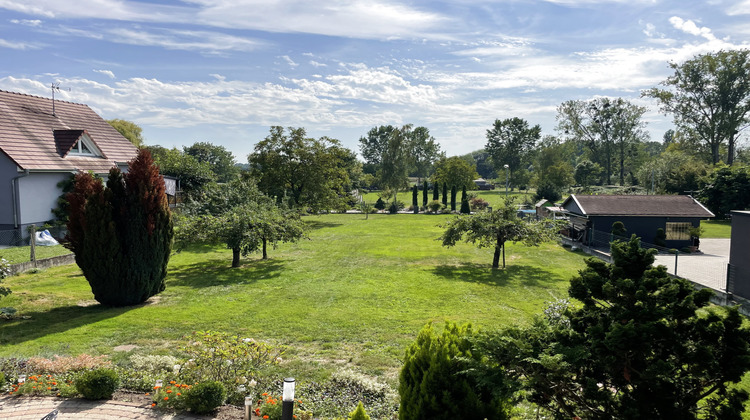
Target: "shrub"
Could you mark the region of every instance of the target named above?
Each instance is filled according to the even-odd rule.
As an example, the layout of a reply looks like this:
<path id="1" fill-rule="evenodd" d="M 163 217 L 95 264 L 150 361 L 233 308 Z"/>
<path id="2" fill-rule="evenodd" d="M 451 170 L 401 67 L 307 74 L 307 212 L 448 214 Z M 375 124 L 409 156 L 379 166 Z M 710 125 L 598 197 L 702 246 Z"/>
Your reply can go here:
<path id="1" fill-rule="evenodd" d="M 384 210 L 386 206 L 384 201 L 379 197 L 374 206 L 374 208 L 380 210 Z"/>
<path id="2" fill-rule="evenodd" d="M 483 199 L 478 197 L 474 197 L 469 200 L 470 208 L 475 211 L 480 211 L 485 209 L 490 205 L 487 201 Z"/>
<path id="3" fill-rule="evenodd" d="M 176 367 L 179 371 L 180 366 L 178 361 L 180 360 L 175 357 L 167 355 L 143 355 L 135 354 L 130 357 L 130 361 L 134 370 L 139 371 L 147 371 L 151 373 L 173 373 Z"/>
<path id="4" fill-rule="evenodd" d="M 172 244 L 173 230 L 171 215 L 166 198 L 164 182 L 148 151 L 141 148 L 136 158 L 129 163 L 128 171 L 124 176 L 116 166 L 110 170 L 106 189 L 101 179 L 82 172 L 76 175 L 74 191 L 66 195 L 70 206 L 70 215 L 68 223 L 68 247 L 74 252 L 76 261 L 90 285 L 96 300 L 104 305 L 124 306 L 137 304 L 164 290 L 166 272 Z"/>
<path id="5" fill-rule="evenodd" d="M 431 201 L 433 202 L 428 203 L 427 207 L 431 213 L 437 213 L 444 208 L 444 205 L 440 202 L 436 200 Z"/>
<path id="6" fill-rule="evenodd" d="M 611 230 L 611 234 L 615 236 L 615 237 L 619 237 L 623 238 L 626 237 L 627 230 L 624 225 L 622 221 L 617 221 L 613 223 Z"/>
<path id="7" fill-rule="evenodd" d="M 2 283 L 2 279 L 6 278 L 6 277 L 10 276 L 10 268 L 7 260 L 3 258 L 0 258 L 0 283 Z M 0 298 L 11 294 L 11 290 L 8 288 L 0 285 Z M 16 311 L 14 309 L 10 315 Z M 2 308 L 5 309 L 13 309 L 11 308 Z"/>
<path id="8" fill-rule="evenodd" d="M 471 213 L 471 209 L 468 200 L 463 200 L 461 204 L 460 213 L 465 214 L 469 214 Z"/>
<path id="9" fill-rule="evenodd" d="M 470 325 L 461 327 L 446 322 L 442 335 L 436 335 L 429 323 L 420 332 L 416 341 L 407 349 L 399 380 L 400 407 L 399 412 L 399 420 L 437 419 L 454 419 L 458 418 L 475 419 L 502 419 L 507 418 L 504 402 L 493 397 L 489 390 L 481 390 L 473 379 L 461 373 L 469 367 L 468 360 L 477 358 L 472 354 L 469 338 L 475 335 Z"/>
<path id="10" fill-rule="evenodd" d="M 654 241 L 655 245 L 662 247 L 666 247 L 666 234 L 663 228 L 658 228 L 656 232 L 656 233 Z"/>
<path id="11" fill-rule="evenodd" d="M 367 414 L 361 401 L 360 401 L 354 411 L 352 411 L 349 415 L 349 416 L 348 420 L 370 420 L 370 416 L 368 415 Z"/>
<path id="12" fill-rule="evenodd" d="M 188 343 L 179 348 L 187 354 L 189 359 L 181 368 L 181 373 L 185 378 L 195 382 L 204 380 L 217 381 L 224 383 L 227 387 L 236 383 L 239 378 L 255 375 L 262 366 L 275 365 L 281 361 L 283 349 L 250 339 L 224 333 L 208 331 L 199 331 L 188 337 Z"/>
<path id="13" fill-rule="evenodd" d="M 185 405 L 190 411 L 201 414 L 209 413 L 223 404 L 226 398 L 226 390 L 223 384 L 217 381 L 200 382 L 191 388 L 187 390 L 184 400 Z"/>
<path id="14" fill-rule="evenodd" d="M 396 200 L 392 202 L 388 209 L 389 213 L 394 214 L 396 213 L 400 210 L 404 208 L 404 204 L 403 203 Z"/>
<path id="15" fill-rule="evenodd" d="M 266 420 L 281 420 L 282 416 L 282 408 L 283 402 L 281 397 L 275 397 L 271 396 L 267 393 L 262 394 L 263 399 L 259 401 L 260 406 L 254 410 L 256 415 Z M 294 406 L 293 410 L 297 419 L 298 420 L 304 420 L 302 419 L 312 420 L 312 413 L 303 409 L 300 400 L 294 400 Z"/>
<path id="16" fill-rule="evenodd" d="M 412 191 L 412 208 L 415 214 L 419 212 L 418 195 L 418 189 L 417 185 L 414 185 Z"/>
<path id="17" fill-rule="evenodd" d="M 559 201 L 562 197 L 560 192 L 560 188 L 556 186 L 550 182 L 544 182 L 538 186 L 534 199 L 536 202 L 542 199 L 546 199 L 552 202 Z"/>
<path id="18" fill-rule="evenodd" d="M 82 394 L 84 398 L 92 400 L 107 399 L 111 398 L 118 386 L 119 382 L 116 372 L 110 369 L 96 369 L 83 373 L 75 382 L 75 386 L 78 392 Z"/>

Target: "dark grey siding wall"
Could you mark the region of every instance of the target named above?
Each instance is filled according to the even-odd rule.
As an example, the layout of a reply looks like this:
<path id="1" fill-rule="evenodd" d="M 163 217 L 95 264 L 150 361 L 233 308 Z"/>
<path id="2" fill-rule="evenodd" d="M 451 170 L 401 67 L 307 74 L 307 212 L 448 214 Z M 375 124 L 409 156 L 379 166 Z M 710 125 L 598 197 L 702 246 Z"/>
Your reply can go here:
<path id="1" fill-rule="evenodd" d="M 655 240 L 656 232 L 658 228 L 665 229 L 667 222 L 689 222 L 695 227 L 700 226 L 700 219 L 696 218 L 658 217 L 623 217 L 601 216 L 590 216 L 594 230 L 606 232 L 610 232 L 613 223 L 619 221 L 623 223 L 627 232 L 628 237 L 633 234 L 641 238 L 642 242 L 653 244 Z M 666 244 L 668 248 L 680 248 L 692 245 L 690 240 L 679 241 L 675 240 L 667 240 Z"/>
<path id="2" fill-rule="evenodd" d="M 0 230 L 12 229 L 14 224 L 13 215 L 13 206 L 11 180 L 19 174 L 17 171 L 17 165 L 7 157 L 4 153 L 0 152 Z"/>
<path id="3" fill-rule="evenodd" d="M 731 233 L 730 264 L 732 273 L 734 288 L 733 293 L 739 296 L 750 299 L 750 212 L 736 211 L 731 211 Z"/>

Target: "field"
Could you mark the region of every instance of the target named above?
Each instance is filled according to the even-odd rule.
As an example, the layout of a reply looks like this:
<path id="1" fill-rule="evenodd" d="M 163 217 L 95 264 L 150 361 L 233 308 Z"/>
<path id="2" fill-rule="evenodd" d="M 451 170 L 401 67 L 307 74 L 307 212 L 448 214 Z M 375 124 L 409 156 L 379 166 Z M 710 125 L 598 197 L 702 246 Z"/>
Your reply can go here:
<path id="1" fill-rule="evenodd" d="M 220 248 L 195 248 L 172 256 L 166 291 L 141 306 L 125 308 L 104 308 L 94 302 L 88 285 L 75 265 L 9 278 L 6 282 L 14 293 L 3 300 L 3 306 L 12 306 L 30 318 L 3 323 L 0 329 L 0 356 L 20 356 L 87 353 L 112 354 L 114 346 L 137 345 L 142 352 L 173 353 L 174 343 L 194 330 L 213 329 L 289 345 L 287 369 L 298 377 L 323 377 L 343 365 L 394 383 L 404 351 L 425 323 L 448 320 L 491 328 L 514 323 L 523 323 L 542 310 L 546 301 L 566 297 L 567 282 L 583 265 L 583 254 L 568 252 L 554 243 L 531 248 L 509 244 L 507 270 L 490 270 L 491 251 L 464 244 L 446 249 L 435 239 L 442 233 L 437 225 L 453 216 L 413 215 L 370 215 L 367 221 L 363 215 L 327 215 L 306 218 L 310 231 L 310 239 L 270 251 L 270 259 L 265 261 L 251 254 L 240 268 L 230 269 L 231 251 Z"/>

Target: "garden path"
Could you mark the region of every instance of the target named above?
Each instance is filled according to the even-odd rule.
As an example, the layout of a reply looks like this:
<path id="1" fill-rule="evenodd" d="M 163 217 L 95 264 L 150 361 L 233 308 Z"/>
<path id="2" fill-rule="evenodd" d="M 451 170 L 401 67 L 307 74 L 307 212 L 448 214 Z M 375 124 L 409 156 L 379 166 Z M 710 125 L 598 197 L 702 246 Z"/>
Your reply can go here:
<path id="1" fill-rule="evenodd" d="M 0 396 L 0 418 L 16 420 L 38 420 L 45 416 L 55 409 L 59 410 L 57 420 L 106 420 L 139 419 L 180 420 L 204 420 L 214 418 L 209 416 L 200 416 L 187 413 L 174 414 L 157 411 L 142 403 L 122 401 L 91 401 L 80 399 L 65 399 L 50 397 L 22 397 Z"/>

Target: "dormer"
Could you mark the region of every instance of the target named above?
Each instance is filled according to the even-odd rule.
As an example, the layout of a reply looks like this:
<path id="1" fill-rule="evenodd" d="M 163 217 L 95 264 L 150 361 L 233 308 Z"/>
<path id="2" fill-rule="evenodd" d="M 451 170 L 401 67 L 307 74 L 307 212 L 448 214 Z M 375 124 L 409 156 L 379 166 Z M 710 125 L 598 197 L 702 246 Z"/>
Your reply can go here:
<path id="1" fill-rule="evenodd" d="M 96 157 L 106 157 L 102 152 L 88 133 L 84 130 L 54 130 L 55 141 L 58 152 L 62 157 L 73 156 Z"/>

